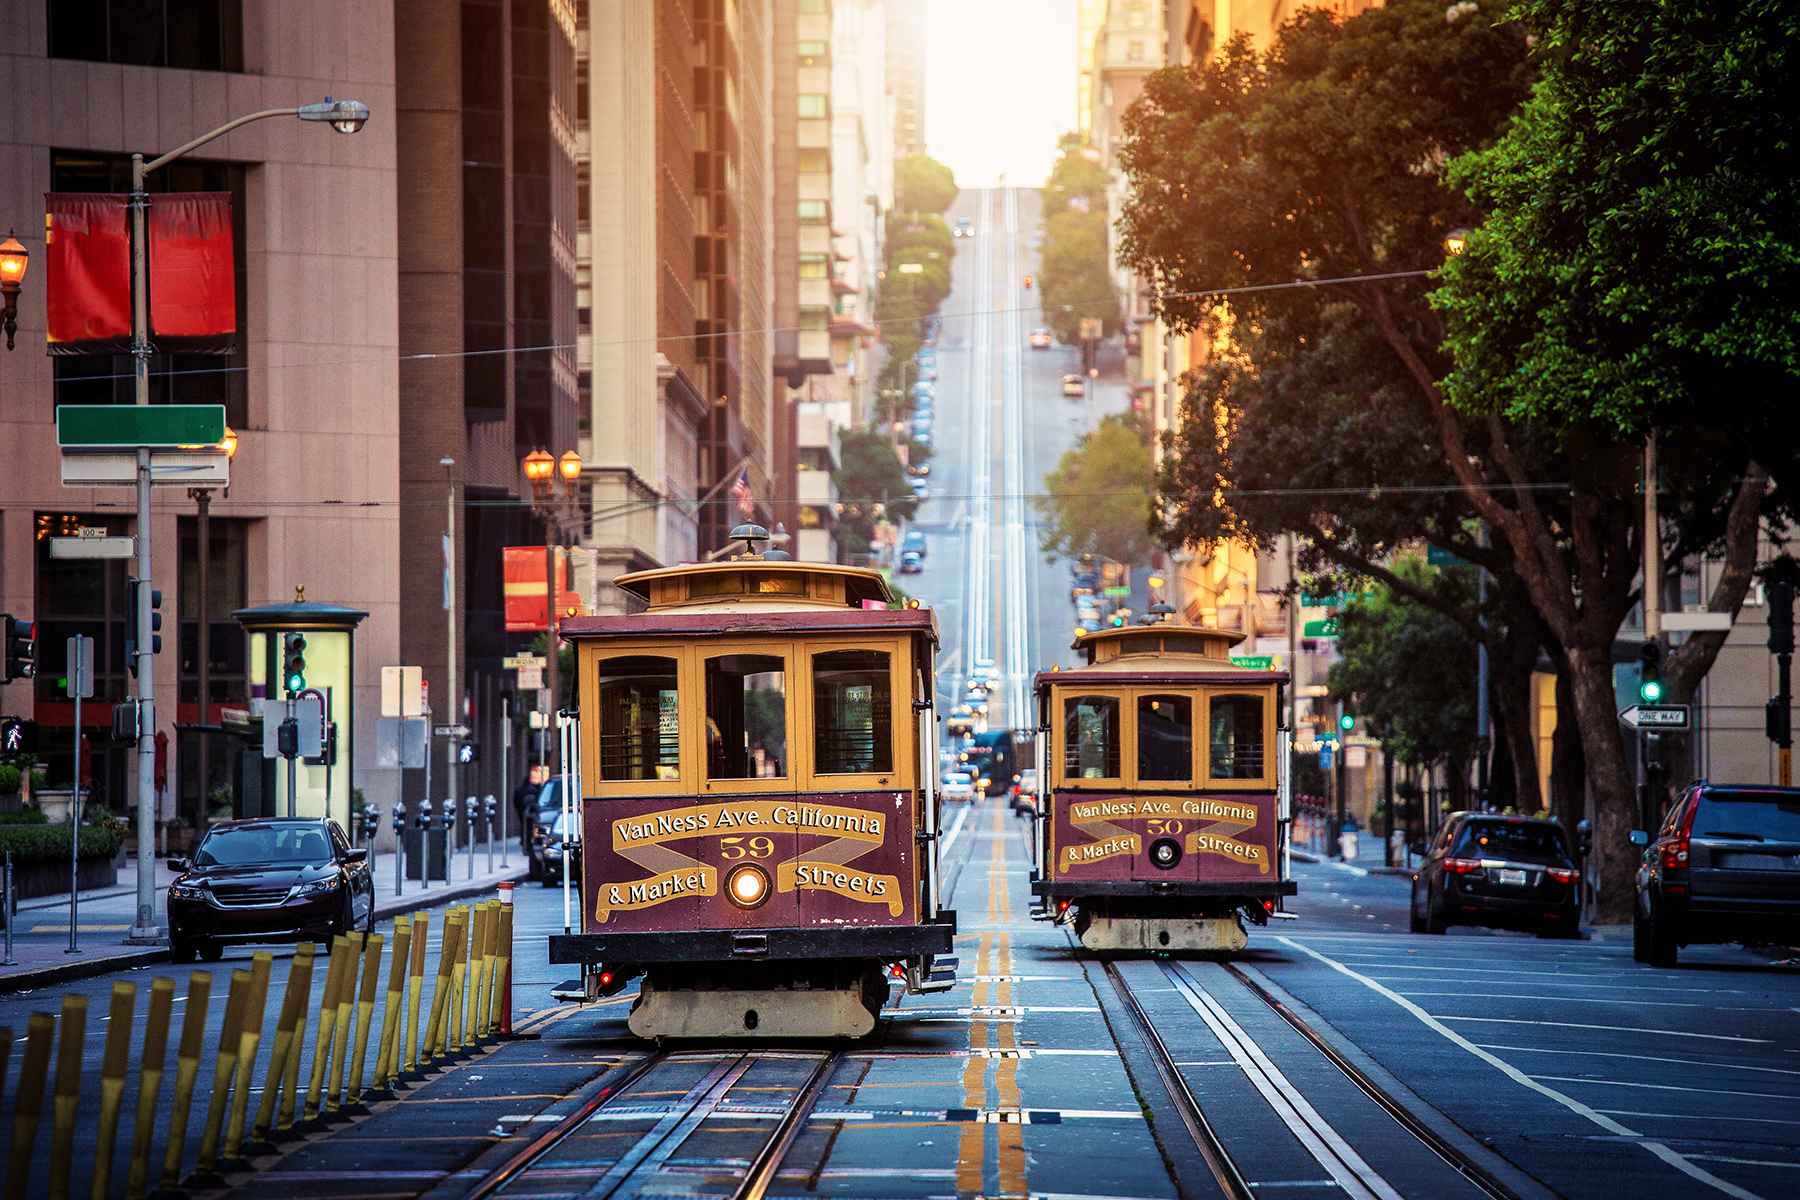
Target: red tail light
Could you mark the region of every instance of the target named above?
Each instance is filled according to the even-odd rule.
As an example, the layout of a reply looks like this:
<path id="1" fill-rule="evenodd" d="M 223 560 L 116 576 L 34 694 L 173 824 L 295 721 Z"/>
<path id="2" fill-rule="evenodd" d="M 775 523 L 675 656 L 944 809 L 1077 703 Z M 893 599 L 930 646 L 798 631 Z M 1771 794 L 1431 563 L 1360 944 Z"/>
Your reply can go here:
<path id="1" fill-rule="evenodd" d="M 1274 901 L 1266 899 L 1263 902 L 1263 906 L 1266 912 L 1274 912 Z"/>
<path id="2" fill-rule="evenodd" d="M 1683 817 L 1679 831 L 1675 836 L 1663 840 L 1660 847 L 1661 866 L 1665 869 L 1685 869 L 1688 865 L 1690 850 L 1690 837 L 1691 827 L 1697 813 L 1697 803 L 1690 801 L 1686 812 Z"/>
<path id="3" fill-rule="evenodd" d="M 1058 902 L 1058 912 L 1066 911 L 1070 906 L 1070 901 L 1066 900 L 1062 900 Z"/>
<path id="4" fill-rule="evenodd" d="M 600 983 L 603 988 L 611 985 L 615 977 L 611 971 L 603 970 L 600 974 Z"/>
<path id="5" fill-rule="evenodd" d="M 1469 874 L 1477 872 L 1483 869 L 1481 860 L 1454 858 L 1445 858 L 1444 863 L 1445 870 L 1452 874 Z"/>
<path id="6" fill-rule="evenodd" d="M 1578 877 L 1577 871 L 1573 869 L 1548 867 L 1547 872 L 1551 879 L 1564 884 L 1574 884 Z"/>

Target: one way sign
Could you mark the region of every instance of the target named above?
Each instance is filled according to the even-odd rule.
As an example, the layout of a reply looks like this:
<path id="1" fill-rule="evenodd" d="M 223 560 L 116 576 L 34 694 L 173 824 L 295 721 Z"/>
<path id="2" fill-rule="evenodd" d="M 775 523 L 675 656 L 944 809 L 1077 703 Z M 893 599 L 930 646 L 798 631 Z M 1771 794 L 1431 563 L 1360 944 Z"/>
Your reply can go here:
<path id="1" fill-rule="evenodd" d="M 1685 705 L 1633 705 L 1620 713 L 1620 721 L 1635 730 L 1678 731 L 1686 730 L 1689 726 L 1689 708 Z"/>

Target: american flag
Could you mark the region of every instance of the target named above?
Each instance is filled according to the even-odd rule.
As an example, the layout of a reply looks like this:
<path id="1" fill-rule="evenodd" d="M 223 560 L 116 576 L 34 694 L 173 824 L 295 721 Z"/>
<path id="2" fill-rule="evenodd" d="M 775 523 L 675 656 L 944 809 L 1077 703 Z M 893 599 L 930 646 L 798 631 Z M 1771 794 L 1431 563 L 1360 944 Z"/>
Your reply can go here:
<path id="1" fill-rule="evenodd" d="M 753 495 L 746 467 L 740 469 L 740 475 L 729 490 L 736 502 L 740 515 L 747 520 L 754 515 L 754 504 Z"/>

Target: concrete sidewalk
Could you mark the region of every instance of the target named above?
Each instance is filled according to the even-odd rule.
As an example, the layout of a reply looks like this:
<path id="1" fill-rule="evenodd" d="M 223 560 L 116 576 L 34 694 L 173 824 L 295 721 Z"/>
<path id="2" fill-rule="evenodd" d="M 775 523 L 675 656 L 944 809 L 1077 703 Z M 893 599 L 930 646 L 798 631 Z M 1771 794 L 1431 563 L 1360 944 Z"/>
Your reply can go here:
<path id="1" fill-rule="evenodd" d="M 0 965 L 0 993 L 27 990 L 114 971 L 138 968 L 168 961 L 169 947 L 124 944 L 136 914 L 136 860 L 128 860 L 117 886 L 80 892 L 77 915 L 78 954 L 68 952 L 68 894 L 20 901 L 14 923 L 13 965 Z M 373 856 L 377 920 L 490 892 L 499 882 L 524 878 L 525 858 L 516 843 L 509 845 L 504 869 L 499 844 L 494 845 L 494 870 L 488 871 L 486 850 L 478 845 L 473 854 L 457 853 L 450 865 L 450 880 L 425 883 L 406 879 L 396 894 L 396 854 L 380 853 Z M 166 893 L 174 874 L 163 860 L 157 860 L 154 908 L 158 925 L 166 928 Z"/>

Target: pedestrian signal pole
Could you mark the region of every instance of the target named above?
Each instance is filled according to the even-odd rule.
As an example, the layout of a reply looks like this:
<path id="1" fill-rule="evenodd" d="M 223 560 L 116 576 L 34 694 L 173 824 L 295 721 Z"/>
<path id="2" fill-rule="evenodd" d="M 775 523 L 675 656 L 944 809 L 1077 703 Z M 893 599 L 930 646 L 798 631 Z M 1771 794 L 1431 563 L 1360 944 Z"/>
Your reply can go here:
<path id="1" fill-rule="evenodd" d="M 1777 694 L 1766 703 L 1767 736 L 1777 747 L 1778 770 L 1777 781 L 1782 788 L 1792 786 L 1791 681 L 1791 664 L 1794 647 L 1793 611 L 1794 587 L 1792 582 L 1784 579 L 1770 582 L 1766 589 L 1768 608 L 1768 647 L 1777 658 Z"/>

